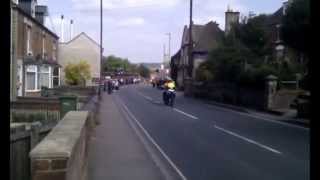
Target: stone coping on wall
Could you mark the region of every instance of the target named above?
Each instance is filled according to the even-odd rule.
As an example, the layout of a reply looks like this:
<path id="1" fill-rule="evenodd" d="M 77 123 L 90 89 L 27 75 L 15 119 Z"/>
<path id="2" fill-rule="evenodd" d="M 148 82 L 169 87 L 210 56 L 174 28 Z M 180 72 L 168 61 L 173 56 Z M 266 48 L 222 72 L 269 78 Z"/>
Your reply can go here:
<path id="1" fill-rule="evenodd" d="M 33 159 L 49 158 L 70 157 L 80 137 L 83 128 L 85 128 L 85 124 L 89 116 L 89 111 L 69 111 L 64 117 L 52 130 L 30 153 L 30 157 Z"/>

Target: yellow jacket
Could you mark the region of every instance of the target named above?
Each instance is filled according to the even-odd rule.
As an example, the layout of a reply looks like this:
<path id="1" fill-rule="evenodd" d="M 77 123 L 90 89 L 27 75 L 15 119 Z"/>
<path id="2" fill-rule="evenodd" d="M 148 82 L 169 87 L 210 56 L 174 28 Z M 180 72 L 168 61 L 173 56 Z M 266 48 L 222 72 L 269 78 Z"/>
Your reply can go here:
<path id="1" fill-rule="evenodd" d="M 166 82 L 166 87 L 168 87 L 170 89 L 174 89 L 175 88 L 175 84 L 174 81 L 172 81 L 167 83 Z"/>

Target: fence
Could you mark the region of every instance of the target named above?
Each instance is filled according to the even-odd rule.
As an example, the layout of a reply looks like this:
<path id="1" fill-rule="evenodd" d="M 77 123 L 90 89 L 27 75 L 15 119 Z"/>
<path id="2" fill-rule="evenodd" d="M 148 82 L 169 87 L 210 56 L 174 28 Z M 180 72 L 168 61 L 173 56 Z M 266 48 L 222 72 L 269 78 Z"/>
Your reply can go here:
<path id="1" fill-rule="evenodd" d="M 59 120 L 60 118 L 60 113 L 61 109 L 60 102 L 58 98 L 54 98 L 34 97 L 18 97 L 16 101 L 11 102 L 11 109 L 10 107 L 11 112 L 12 122 L 25 122 L 44 121 Z"/>
<path id="2" fill-rule="evenodd" d="M 56 124 L 56 122 L 50 122 L 52 123 L 44 124 L 40 125 L 39 123 L 17 123 L 11 124 L 10 131 L 11 129 L 10 136 L 10 180 L 31 180 L 31 171 L 29 153 L 33 147 L 41 141 L 50 131 Z"/>
<path id="3" fill-rule="evenodd" d="M 98 87 L 96 86 L 83 87 L 81 86 L 60 86 L 60 87 L 49 89 L 47 89 L 49 97 L 50 96 L 60 96 L 69 95 L 71 94 L 76 95 L 80 97 L 88 97 L 92 96 L 97 93 Z"/>

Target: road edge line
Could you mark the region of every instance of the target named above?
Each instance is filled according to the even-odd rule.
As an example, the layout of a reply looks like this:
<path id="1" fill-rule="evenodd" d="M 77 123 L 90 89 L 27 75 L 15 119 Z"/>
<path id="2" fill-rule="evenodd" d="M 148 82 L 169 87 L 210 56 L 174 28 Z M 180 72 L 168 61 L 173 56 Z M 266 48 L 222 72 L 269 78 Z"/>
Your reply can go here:
<path id="1" fill-rule="evenodd" d="M 176 172 L 182 180 L 187 180 L 187 179 L 183 174 L 181 171 L 173 162 L 168 156 L 162 149 L 155 141 L 148 132 L 141 124 L 132 113 L 124 103 L 120 102 L 120 100 L 119 99 L 119 104 L 121 104 L 121 105 L 127 113 L 134 121 L 142 131 L 143 133 L 154 146 L 160 153 L 170 165 Z"/>

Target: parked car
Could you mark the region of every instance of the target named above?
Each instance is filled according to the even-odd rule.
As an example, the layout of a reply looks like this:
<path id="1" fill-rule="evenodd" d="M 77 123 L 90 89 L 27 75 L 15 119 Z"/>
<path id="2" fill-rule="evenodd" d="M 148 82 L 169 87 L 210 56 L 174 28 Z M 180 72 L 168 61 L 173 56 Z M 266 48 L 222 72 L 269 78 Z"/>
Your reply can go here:
<path id="1" fill-rule="evenodd" d="M 310 94 L 309 92 L 305 92 L 300 94 L 295 98 L 293 102 L 290 106 L 292 108 L 297 109 L 297 116 L 301 118 L 306 118 L 310 117 L 310 107 L 311 109 L 310 103 L 311 105 L 310 98 Z"/>

